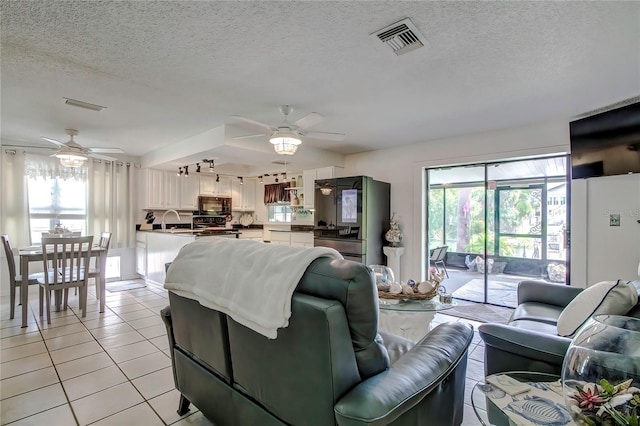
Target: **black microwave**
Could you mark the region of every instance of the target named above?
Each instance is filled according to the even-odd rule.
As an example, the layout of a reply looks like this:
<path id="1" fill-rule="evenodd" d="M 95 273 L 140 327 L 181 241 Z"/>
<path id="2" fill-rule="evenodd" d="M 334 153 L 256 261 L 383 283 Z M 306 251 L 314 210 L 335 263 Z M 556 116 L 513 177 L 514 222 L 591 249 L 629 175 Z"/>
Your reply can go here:
<path id="1" fill-rule="evenodd" d="M 200 215 L 204 215 L 225 216 L 231 214 L 232 208 L 232 199 L 228 197 L 202 196 L 198 196 L 198 212 Z"/>

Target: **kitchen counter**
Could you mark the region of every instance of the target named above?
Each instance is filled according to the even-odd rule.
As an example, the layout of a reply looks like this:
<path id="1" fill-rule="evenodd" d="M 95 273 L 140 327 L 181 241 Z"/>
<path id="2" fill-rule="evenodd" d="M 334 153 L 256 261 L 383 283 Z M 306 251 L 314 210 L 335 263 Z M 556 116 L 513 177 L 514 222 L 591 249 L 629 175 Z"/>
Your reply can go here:
<path id="1" fill-rule="evenodd" d="M 180 235 L 193 236 L 201 236 L 224 235 L 234 235 L 238 236 L 242 232 L 237 229 L 225 228 L 216 229 L 218 228 L 196 229 L 185 229 L 175 228 L 177 229 L 155 230 L 142 230 L 137 232 L 143 232 L 155 234 L 170 234 L 180 236 Z"/>

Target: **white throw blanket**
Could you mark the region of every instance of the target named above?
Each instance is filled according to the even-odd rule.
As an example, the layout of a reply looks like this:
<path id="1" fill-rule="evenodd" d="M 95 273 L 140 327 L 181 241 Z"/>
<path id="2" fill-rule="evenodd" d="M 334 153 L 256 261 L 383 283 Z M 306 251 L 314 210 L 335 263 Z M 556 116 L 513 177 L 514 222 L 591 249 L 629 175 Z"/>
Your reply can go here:
<path id="1" fill-rule="evenodd" d="M 164 287 L 184 297 L 196 300 L 202 305 L 230 315 L 236 321 L 269 338 L 277 338 L 277 328 L 286 327 L 291 313 L 291 299 L 296 286 L 311 262 L 320 257 L 343 258 L 335 249 L 320 247 L 309 248 L 267 244 L 251 240 L 242 240 L 214 237 L 204 237 L 183 247 L 169 268 Z"/>

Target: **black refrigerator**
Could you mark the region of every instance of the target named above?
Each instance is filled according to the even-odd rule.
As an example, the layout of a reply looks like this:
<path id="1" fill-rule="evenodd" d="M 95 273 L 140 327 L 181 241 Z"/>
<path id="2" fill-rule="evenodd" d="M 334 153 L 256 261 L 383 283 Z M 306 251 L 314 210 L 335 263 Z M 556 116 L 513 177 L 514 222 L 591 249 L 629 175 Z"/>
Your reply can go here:
<path id="1" fill-rule="evenodd" d="M 355 176 L 320 180 L 316 180 L 315 184 L 314 213 L 315 222 L 314 231 L 314 246 L 330 247 L 335 249 L 343 255 L 345 259 L 353 260 L 367 265 L 380 264 L 385 264 L 383 250 L 384 236 L 390 225 L 390 183 L 377 181 L 368 176 Z"/>

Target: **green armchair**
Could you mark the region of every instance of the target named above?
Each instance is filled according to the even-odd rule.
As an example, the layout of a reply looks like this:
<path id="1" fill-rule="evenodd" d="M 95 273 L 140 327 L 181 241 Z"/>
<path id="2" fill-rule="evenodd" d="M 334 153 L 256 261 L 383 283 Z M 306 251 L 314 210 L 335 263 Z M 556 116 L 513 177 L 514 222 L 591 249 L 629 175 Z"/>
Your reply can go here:
<path id="1" fill-rule="evenodd" d="M 461 425 L 463 412 L 467 351 L 473 336 L 473 327 L 459 322 L 441 324 L 416 344 L 393 336 L 382 337 L 378 332 L 378 301 L 372 271 L 363 265 L 352 261 L 318 258 L 309 266 L 299 283 L 292 299 L 292 312 L 288 327 L 279 329 L 277 339 L 269 339 L 239 324 L 230 317 L 170 291 L 170 307 L 163 309 L 162 316 L 167 327 L 176 387 L 181 393 L 178 412 L 184 415 L 192 402 L 216 425 L 422 425 L 426 424 Z M 405 344 L 400 357 L 392 363 L 385 345 Z"/>

